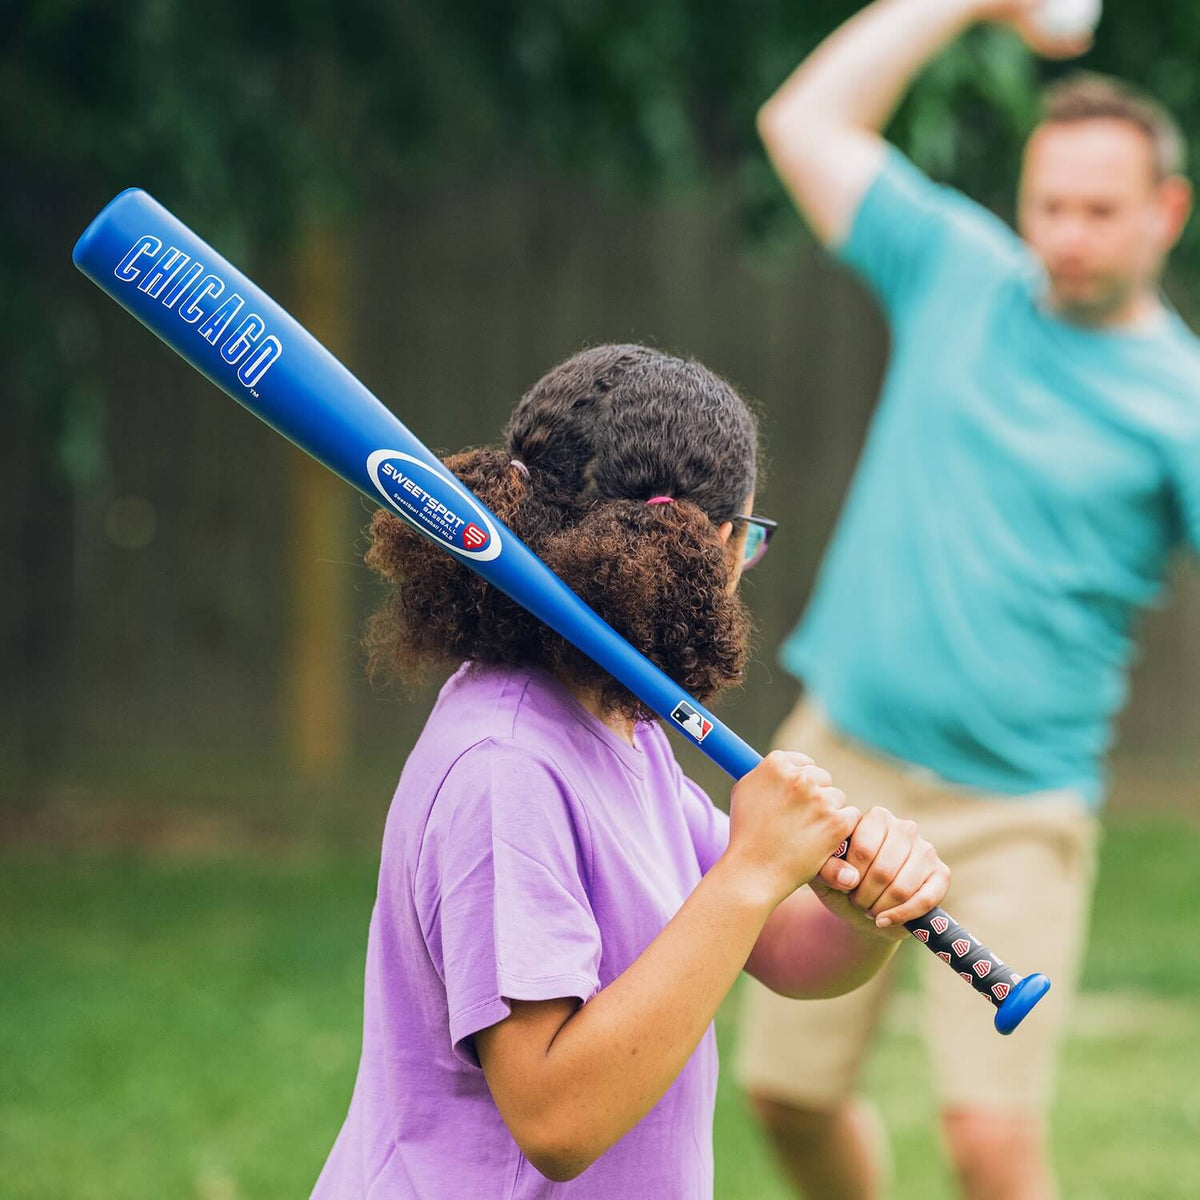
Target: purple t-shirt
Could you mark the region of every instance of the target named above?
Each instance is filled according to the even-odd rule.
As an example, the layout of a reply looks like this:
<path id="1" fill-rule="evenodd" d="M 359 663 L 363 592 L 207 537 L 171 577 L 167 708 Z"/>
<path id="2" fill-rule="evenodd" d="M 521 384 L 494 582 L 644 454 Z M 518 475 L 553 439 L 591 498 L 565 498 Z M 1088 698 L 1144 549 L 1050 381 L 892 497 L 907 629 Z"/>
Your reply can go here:
<path id="1" fill-rule="evenodd" d="M 584 1002 L 626 970 L 660 932 L 728 844 L 728 820 L 679 769 L 665 733 L 655 724 L 639 725 L 632 747 L 581 706 L 564 686 L 539 670 L 462 670 L 448 680 L 402 773 L 385 830 L 379 884 L 367 951 L 362 1058 L 348 1115 L 314 1190 L 313 1200 L 493 1200 L 544 1197 L 712 1200 L 712 1125 L 717 1073 L 716 1039 L 711 1027 L 675 1083 L 639 1124 L 574 1181 L 555 1184 L 542 1177 L 522 1154 L 499 1115 L 474 1052 L 473 1035 L 509 1015 L 509 1001 L 576 997 Z"/>

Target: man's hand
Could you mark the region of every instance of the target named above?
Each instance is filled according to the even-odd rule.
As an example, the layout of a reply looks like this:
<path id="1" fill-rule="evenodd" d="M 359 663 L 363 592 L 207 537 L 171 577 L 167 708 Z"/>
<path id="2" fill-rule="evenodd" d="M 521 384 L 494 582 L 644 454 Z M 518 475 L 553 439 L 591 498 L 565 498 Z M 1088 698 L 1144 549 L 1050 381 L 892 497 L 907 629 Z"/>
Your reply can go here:
<path id="1" fill-rule="evenodd" d="M 984 0 L 981 10 L 982 19 L 1008 25 L 1016 31 L 1035 53 L 1048 59 L 1066 59 L 1076 57 L 1086 52 L 1091 47 L 1093 40 L 1091 33 L 1075 37 L 1053 36 L 1044 31 L 1038 19 L 1038 12 L 1045 0 Z"/>
<path id="2" fill-rule="evenodd" d="M 845 868 L 842 862 L 832 859 L 811 882 L 814 891 L 829 910 L 856 926 L 896 941 L 905 937 L 904 922 L 922 916 L 941 903 L 950 887 L 950 870 L 911 821 L 901 820 L 884 808 L 874 807 L 862 817 L 852 835 L 845 862 L 856 869 L 859 881 L 849 890 L 838 882 L 838 874 Z"/>

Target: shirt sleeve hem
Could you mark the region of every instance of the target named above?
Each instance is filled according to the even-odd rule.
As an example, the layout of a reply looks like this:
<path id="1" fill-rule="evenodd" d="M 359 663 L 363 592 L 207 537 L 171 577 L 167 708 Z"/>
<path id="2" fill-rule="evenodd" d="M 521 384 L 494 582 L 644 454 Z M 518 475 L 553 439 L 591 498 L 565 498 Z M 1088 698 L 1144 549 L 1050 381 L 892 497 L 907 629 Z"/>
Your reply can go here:
<path id="1" fill-rule="evenodd" d="M 506 1018 L 511 1012 L 510 1000 L 537 1001 L 574 997 L 585 1003 L 599 991 L 598 979 L 583 975 L 567 974 L 528 979 L 501 971 L 498 975 L 499 992 L 459 1010 L 450 1017 L 451 1040 L 456 1056 L 468 1066 L 479 1067 L 472 1039 L 474 1034 Z"/>
<path id="2" fill-rule="evenodd" d="M 864 270 L 869 266 L 873 239 L 878 220 L 887 221 L 889 205 L 898 203 L 895 175 L 902 173 L 906 162 L 899 150 L 889 145 L 878 170 L 863 194 L 843 236 L 829 247 L 834 257 L 851 268 Z M 876 219 L 873 209 L 881 203 L 885 210 L 883 217 Z"/>

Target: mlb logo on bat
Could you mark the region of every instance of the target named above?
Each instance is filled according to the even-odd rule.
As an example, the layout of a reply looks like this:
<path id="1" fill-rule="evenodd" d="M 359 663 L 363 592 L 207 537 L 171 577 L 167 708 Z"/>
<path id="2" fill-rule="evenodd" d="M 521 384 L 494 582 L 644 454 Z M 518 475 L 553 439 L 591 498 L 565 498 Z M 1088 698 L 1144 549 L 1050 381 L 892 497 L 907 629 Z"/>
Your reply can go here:
<path id="1" fill-rule="evenodd" d="M 952 944 L 952 949 L 955 955 L 960 957 L 964 955 L 969 951 L 971 943 L 968 938 L 958 938 Z"/>
<path id="2" fill-rule="evenodd" d="M 929 937 L 929 931 L 923 928 L 917 928 L 919 929 L 913 930 L 914 936 L 924 943 L 928 943 Z"/>
<path id="3" fill-rule="evenodd" d="M 1003 1001 L 1009 993 L 1010 989 L 1010 985 L 1002 982 L 992 986 L 991 990 L 993 994 L 998 1001 Z"/>
<path id="4" fill-rule="evenodd" d="M 944 933 L 948 929 L 949 921 L 947 917 L 938 915 L 931 920 L 931 925 L 934 932 L 940 935 Z"/>
<path id="5" fill-rule="evenodd" d="M 959 972 L 961 978 L 969 983 L 974 984 L 974 978 L 970 973 L 966 972 Z"/>
<path id="6" fill-rule="evenodd" d="M 937 953 L 937 957 L 946 963 L 951 964 L 951 954 L 941 951 Z"/>
<path id="7" fill-rule="evenodd" d="M 671 713 L 672 719 L 686 732 L 699 742 L 703 740 L 713 728 L 713 722 L 703 717 L 692 705 L 681 701 Z"/>
<path id="8" fill-rule="evenodd" d="M 992 961 L 985 959 L 980 959 L 973 964 L 973 969 L 978 976 L 982 978 L 992 971 Z"/>
<path id="9" fill-rule="evenodd" d="M 468 523 L 463 532 L 463 546 L 469 550 L 478 550 L 486 545 L 489 537 L 488 533 L 473 523 Z"/>

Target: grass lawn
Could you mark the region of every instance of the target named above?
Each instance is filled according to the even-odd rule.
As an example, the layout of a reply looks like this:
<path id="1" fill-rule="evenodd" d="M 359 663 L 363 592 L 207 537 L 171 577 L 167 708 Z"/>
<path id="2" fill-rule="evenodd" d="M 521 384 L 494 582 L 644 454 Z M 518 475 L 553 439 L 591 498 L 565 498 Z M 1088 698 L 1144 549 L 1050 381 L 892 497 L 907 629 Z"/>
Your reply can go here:
<path id="1" fill-rule="evenodd" d="M 18 1200 L 244 1200 L 306 1196 L 344 1114 L 357 1064 L 363 951 L 374 886 L 374 864 L 358 856 L 114 857 L 12 849 L 0 856 L 0 1195 Z M 1084 996 L 1066 1056 L 1055 1125 L 1058 1158 L 1067 1198 L 1190 1198 L 1200 1194 L 1200 938 L 1190 904 L 1200 856 L 1200 825 L 1164 819 L 1142 823 L 1123 818 L 1109 828 Z M 899 1200 L 934 1200 L 952 1195 L 935 1136 L 921 1047 L 902 1004 L 871 1062 L 868 1084 L 893 1128 Z M 718 1100 L 716 1142 L 719 1200 L 769 1200 L 788 1196 L 736 1092 L 726 1081 Z M 727 1052 L 732 1013 L 723 1011 L 718 1026 Z"/>

